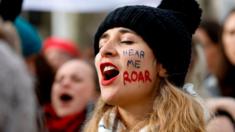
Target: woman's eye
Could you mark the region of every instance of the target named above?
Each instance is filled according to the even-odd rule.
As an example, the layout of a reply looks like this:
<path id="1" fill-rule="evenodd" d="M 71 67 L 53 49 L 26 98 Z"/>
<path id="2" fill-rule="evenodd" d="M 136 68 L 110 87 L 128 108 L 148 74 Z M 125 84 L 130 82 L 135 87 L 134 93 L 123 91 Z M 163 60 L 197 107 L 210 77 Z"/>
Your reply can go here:
<path id="1" fill-rule="evenodd" d="M 234 35 L 235 33 L 235 31 L 233 30 L 229 32 L 230 35 Z"/>
<path id="2" fill-rule="evenodd" d="M 72 80 L 76 82 L 82 82 L 83 80 L 83 79 L 78 77 L 74 75 L 73 77 L 72 75 Z"/>
<path id="3" fill-rule="evenodd" d="M 55 78 L 54 83 L 60 83 L 62 80 L 62 78 Z"/>
<path id="4" fill-rule="evenodd" d="M 121 41 L 121 43 L 126 44 L 133 44 L 135 42 L 131 41 Z"/>
<path id="5" fill-rule="evenodd" d="M 99 51 L 102 47 L 102 45 L 99 45 Z"/>

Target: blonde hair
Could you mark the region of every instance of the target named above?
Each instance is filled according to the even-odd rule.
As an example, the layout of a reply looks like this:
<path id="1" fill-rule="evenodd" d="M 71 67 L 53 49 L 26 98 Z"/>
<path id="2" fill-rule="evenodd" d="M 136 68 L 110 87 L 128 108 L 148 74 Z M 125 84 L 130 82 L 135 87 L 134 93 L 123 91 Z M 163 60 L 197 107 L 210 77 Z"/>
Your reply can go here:
<path id="1" fill-rule="evenodd" d="M 149 116 L 149 118 L 142 122 L 138 126 L 133 129 L 128 131 L 136 131 L 142 127 L 148 125 L 148 131 L 151 132 L 157 131 L 160 132 L 205 132 L 205 124 L 204 111 L 202 105 L 192 96 L 175 87 L 166 80 L 162 80 L 160 87 L 159 92 L 154 100 L 153 111 Z M 88 122 L 85 127 L 84 132 L 98 132 L 98 124 L 101 118 L 104 117 L 105 122 L 108 126 L 108 117 L 106 117 L 111 111 L 115 106 L 110 106 L 100 99 L 92 117 Z"/>

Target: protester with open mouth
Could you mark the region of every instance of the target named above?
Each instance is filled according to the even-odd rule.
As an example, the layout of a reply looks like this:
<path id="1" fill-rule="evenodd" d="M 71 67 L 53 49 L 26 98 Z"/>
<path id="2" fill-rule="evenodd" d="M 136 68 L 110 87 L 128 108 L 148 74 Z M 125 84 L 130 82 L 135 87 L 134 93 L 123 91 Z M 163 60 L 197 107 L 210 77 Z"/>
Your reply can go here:
<path id="1" fill-rule="evenodd" d="M 204 132 L 206 119 L 205 115 L 206 111 L 200 102 L 195 98 L 197 95 L 193 90 L 191 85 L 184 85 L 185 76 L 189 67 L 191 56 L 191 43 L 192 35 L 200 22 L 201 11 L 198 4 L 193 0 L 163 0 L 157 8 L 153 7 L 137 5 L 135 6 L 126 6 L 118 8 L 110 13 L 101 24 L 98 29 L 95 36 L 94 47 L 96 56 L 95 63 L 98 74 L 101 92 L 101 97 L 95 110 L 93 116 L 87 124 L 84 131 L 87 132 L 121 132 L 125 131 L 142 132 Z"/>
<path id="2" fill-rule="evenodd" d="M 95 73 L 94 69 L 90 64 L 83 61 L 75 59 L 69 61 L 64 64 L 59 68 L 54 81 L 52 89 L 52 98 L 51 100 L 52 104 L 46 105 L 45 108 L 46 125 L 49 131 L 50 132 L 76 132 L 80 131 L 85 120 L 88 112 L 87 107 L 90 101 L 94 101 L 96 84 L 95 83 Z"/>

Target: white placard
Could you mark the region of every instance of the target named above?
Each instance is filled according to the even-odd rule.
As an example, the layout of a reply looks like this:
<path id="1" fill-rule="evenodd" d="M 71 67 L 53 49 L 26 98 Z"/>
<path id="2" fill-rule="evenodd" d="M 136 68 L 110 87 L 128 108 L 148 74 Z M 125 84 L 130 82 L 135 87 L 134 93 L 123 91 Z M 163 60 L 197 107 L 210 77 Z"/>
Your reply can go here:
<path id="1" fill-rule="evenodd" d="M 51 12 L 56 11 L 56 12 L 60 11 L 65 12 L 78 12 L 82 13 L 91 12 L 102 12 L 109 11 L 117 7 L 127 5 L 147 5 L 155 7 L 159 4 L 161 0 L 24 0 L 23 6 L 23 10 L 42 11 L 49 11 Z"/>

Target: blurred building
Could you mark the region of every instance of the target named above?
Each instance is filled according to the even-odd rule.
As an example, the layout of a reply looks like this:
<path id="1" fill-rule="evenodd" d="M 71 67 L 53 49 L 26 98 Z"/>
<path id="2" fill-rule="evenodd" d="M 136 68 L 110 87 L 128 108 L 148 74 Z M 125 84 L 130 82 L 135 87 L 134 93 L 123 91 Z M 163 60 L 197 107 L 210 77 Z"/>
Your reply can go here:
<path id="1" fill-rule="evenodd" d="M 117 0 L 113 1 L 103 0 L 45 0 L 25 0 L 23 5 L 23 11 L 22 15 L 29 19 L 30 22 L 36 26 L 39 30 L 43 37 L 46 37 L 52 35 L 58 36 L 64 38 L 70 39 L 78 43 L 80 48 L 84 49 L 92 46 L 93 36 L 99 24 L 104 17 L 106 13 L 115 8 L 119 6 L 134 4 L 141 4 L 150 5 L 155 7 L 159 4 L 161 0 Z M 203 18 L 215 19 L 221 21 L 227 12 L 233 7 L 235 7 L 235 0 L 198 0 L 200 4 L 203 9 Z"/>

